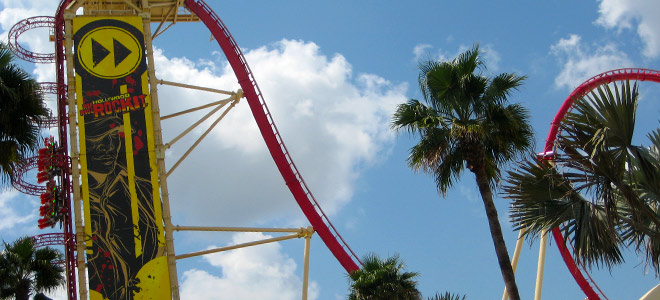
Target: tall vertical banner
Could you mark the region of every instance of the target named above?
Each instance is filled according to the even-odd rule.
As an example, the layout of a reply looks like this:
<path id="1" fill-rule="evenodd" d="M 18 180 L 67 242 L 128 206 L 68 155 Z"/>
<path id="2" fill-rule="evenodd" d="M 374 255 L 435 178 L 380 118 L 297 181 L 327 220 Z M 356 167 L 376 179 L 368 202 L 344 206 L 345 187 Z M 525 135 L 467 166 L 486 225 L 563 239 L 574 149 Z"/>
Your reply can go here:
<path id="1" fill-rule="evenodd" d="M 154 141 L 154 137 L 142 17 L 77 17 L 73 19 L 75 73 L 82 187 L 87 262 L 90 296 L 91 300 L 140 299 L 171 299 L 168 270 L 166 256 Z"/>

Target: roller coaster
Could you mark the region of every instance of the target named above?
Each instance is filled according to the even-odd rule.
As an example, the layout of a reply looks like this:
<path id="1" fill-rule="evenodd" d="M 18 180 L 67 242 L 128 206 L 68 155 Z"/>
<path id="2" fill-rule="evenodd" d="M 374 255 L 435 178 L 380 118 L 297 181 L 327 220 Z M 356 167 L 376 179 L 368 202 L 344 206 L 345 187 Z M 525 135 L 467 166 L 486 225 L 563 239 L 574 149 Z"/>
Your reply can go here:
<path id="1" fill-rule="evenodd" d="M 9 31 L 9 45 L 16 56 L 33 63 L 55 63 L 57 82 L 42 84 L 42 91 L 56 95 L 57 112 L 42 124 L 56 127 L 59 143 L 53 164 L 58 166 L 56 175 L 63 208 L 61 212 L 62 233 L 36 236 L 37 245 L 64 245 L 67 282 L 67 295 L 69 299 L 95 299 L 97 294 L 110 299 L 102 282 L 102 271 L 86 268 L 104 249 L 94 245 L 96 238 L 90 228 L 89 206 L 92 200 L 86 169 L 88 162 L 85 131 L 92 129 L 93 115 L 122 115 L 140 113 L 146 116 L 146 127 L 154 148 L 150 150 L 148 161 L 158 170 L 151 175 L 152 183 L 157 182 L 154 191 L 155 211 L 161 214 L 163 225 L 156 225 L 155 233 L 164 235 L 153 240 L 162 248 L 167 267 L 169 294 L 175 300 L 179 299 L 176 260 L 196 255 L 211 253 L 216 250 L 180 255 L 175 254 L 172 232 L 182 230 L 287 232 L 290 236 L 250 244 L 304 237 L 308 240 L 316 232 L 347 273 L 356 270 L 362 265 L 359 259 L 339 233 L 313 195 L 296 166 L 273 119 L 255 78 L 241 50 L 225 25 L 208 4 L 201 0 L 62 0 L 54 17 L 42 16 L 29 18 L 19 22 Z M 272 158 L 286 185 L 311 226 L 307 228 L 278 230 L 252 228 L 214 228 L 174 225 L 171 220 L 167 177 L 221 119 L 244 97 Z M 182 22 L 200 22 L 204 24 L 224 54 L 236 77 L 240 90 L 228 91 L 164 81 L 156 78 L 152 44 L 153 39 L 174 25 Z M 183 156 L 168 170 L 164 164 L 166 144 L 162 140 L 160 120 L 157 84 L 167 84 L 178 87 L 202 90 L 227 95 L 227 99 L 181 112 L 181 114 L 217 105 L 216 111 L 225 106 L 225 111 Z M 574 101 L 599 85 L 622 80 L 634 80 L 660 82 L 659 71 L 641 69 L 619 69 L 597 75 L 583 83 L 567 97 L 553 121 L 543 153 L 552 153 L 560 122 Z M 589 300 L 606 299 L 582 267 L 576 264 L 558 228 L 551 233 L 570 272 Z M 34 53 L 21 46 L 18 36 L 33 28 L 48 28 L 55 45 L 55 53 Z M 24 178 L 28 171 L 39 167 L 38 158 L 30 158 L 19 168 L 14 187 L 23 193 L 38 196 L 48 192 L 45 187 L 32 183 Z M 124 83 L 118 93 L 100 97 L 97 89 L 84 89 L 85 72 L 89 78 Z M 116 69 L 136 54 L 135 68 L 118 75 L 93 71 L 113 52 Z M 135 256 L 140 256 L 149 247 L 139 248 L 139 243 L 146 233 L 135 228 Z M 133 214 L 135 227 L 146 226 L 136 215 L 139 205 L 135 204 Z M 103 30 L 113 37 L 111 42 L 101 42 L 103 36 L 93 35 Z M 87 278 L 99 281 L 98 288 L 87 283 Z M 142 95 L 133 96 L 133 89 L 142 89 Z M 130 201 L 134 201 L 136 187 L 132 187 Z M 126 157 L 130 156 L 132 146 L 126 145 Z M 137 73 L 141 65 L 145 67 L 143 74 Z M 129 44 L 134 38 L 137 42 L 135 48 Z M 140 75 L 144 82 L 134 83 Z M 156 254 L 152 260 L 162 261 Z M 152 33 L 151 24 L 158 24 Z M 124 141 L 130 144 L 130 138 Z"/>

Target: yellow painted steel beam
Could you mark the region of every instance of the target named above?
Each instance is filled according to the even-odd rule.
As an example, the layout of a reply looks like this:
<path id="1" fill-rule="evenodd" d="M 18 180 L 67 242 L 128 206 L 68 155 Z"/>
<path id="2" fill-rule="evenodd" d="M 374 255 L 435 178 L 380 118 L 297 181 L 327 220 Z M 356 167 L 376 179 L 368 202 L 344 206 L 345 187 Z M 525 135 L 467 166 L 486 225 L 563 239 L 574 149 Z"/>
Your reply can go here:
<path id="1" fill-rule="evenodd" d="M 225 99 L 214 102 L 200 106 L 175 113 L 164 116 L 161 117 L 161 120 L 165 120 L 171 118 L 183 115 L 189 113 L 193 112 L 207 108 L 218 105 L 223 106 L 232 101 L 235 100 L 235 97 L 231 97 L 226 99 Z"/>
<path id="2" fill-rule="evenodd" d="M 237 96 L 238 94 L 238 98 L 242 98 L 243 96 L 242 90 L 239 89 L 237 92 L 221 90 L 212 88 L 196 86 L 197 85 L 191 85 L 187 84 L 161 80 L 156 81 L 160 84 L 168 85 L 185 88 L 198 90 L 216 93 L 228 95 L 233 96 Z"/>
<path id="3" fill-rule="evenodd" d="M 184 5 L 183 1 L 177 0 L 90 0 L 82 1 L 78 0 L 73 2 L 84 2 L 73 4 L 77 7 L 82 7 L 86 15 L 138 15 L 145 11 L 149 11 L 151 17 L 150 22 L 198 22 L 199 18 L 187 10 Z"/>
<path id="4" fill-rule="evenodd" d="M 149 85 L 152 110 L 152 118 L 154 133 L 154 139 L 157 169 L 160 186 L 165 237 L 165 244 L 170 283 L 170 287 L 173 300 L 180 300 L 175 253 L 172 220 L 166 171 L 164 149 L 162 137 L 162 128 L 160 120 L 159 97 L 158 99 L 157 85 L 155 71 L 155 63 L 153 55 L 153 48 L 149 14 L 143 14 L 144 21 L 143 26 L 145 41 L 149 81 Z"/>
<path id="5" fill-rule="evenodd" d="M 302 300 L 307 300 L 308 292 L 309 269 L 310 257 L 311 238 L 314 232 L 313 227 L 309 226 L 305 231 L 306 235 L 304 236 L 305 240 L 304 259 L 303 279 L 302 296 Z"/>
<path id="6" fill-rule="evenodd" d="M 547 234 L 547 230 L 543 230 L 541 234 L 540 246 L 538 259 L 537 272 L 536 284 L 535 289 L 535 300 L 539 300 L 541 299 L 544 269 L 546 252 L 548 235 Z"/>
<path id="7" fill-rule="evenodd" d="M 512 260 L 512 268 L 514 273 L 515 273 L 519 259 L 522 247 L 524 241 L 523 237 L 525 233 L 525 229 L 524 228 L 519 231 L 519 232 Z M 506 287 L 505 287 L 502 298 L 502 300 L 508 300 L 509 298 L 508 293 Z"/>
<path id="8" fill-rule="evenodd" d="M 82 219 L 82 200 L 80 184 L 80 171 L 79 167 L 80 155 L 77 136 L 77 114 L 75 92 L 76 94 L 76 79 L 73 68 L 74 65 L 73 60 L 72 13 L 66 11 L 65 16 L 65 39 L 64 41 L 65 49 L 67 80 L 67 99 L 69 123 L 70 144 L 72 165 L 71 170 L 73 197 L 73 212 L 75 220 L 76 248 L 76 259 L 78 283 L 78 292 L 81 299 L 87 299 L 87 290 L 85 262 L 86 249 L 85 242 L 85 230 Z"/>
<path id="9" fill-rule="evenodd" d="M 199 144 L 211 131 L 227 114 L 238 102 L 234 101 L 209 127 L 193 144 L 182 156 L 167 172 L 166 176 L 170 176 L 171 174 Z"/>
<path id="10" fill-rule="evenodd" d="M 178 255 L 175 257 L 177 260 L 187 258 L 209 254 L 231 250 L 254 246 L 269 243 L 298 238 L 304 237 L 304 234 L 298 233 L 284 236 L 271 238 L 252 242 L 245 243 L 229 246 L 212 249 L 201 251 L 191 253 L 187 254 Z"/>
<path id="11" fill-rule="evenodd" d="M 207 231 L 230 232 L 260 232 L 283 233 L 299 233 L 304 235 L 308 235 L 310 230 L 313 233 L 311 226 L 306 228 L 268 228 L 246 227 L 215 227 L 193 226 L 184 226 L 176 225 L 173 230 L 180 231 Z"/>
<path id="12" fill-rule="evenodd" d="M 168 149 L 183 137 L 189 133 L 195 128 L 205 121 L 222 108 L 226 105 L 226 103 L 222 103 L 212 110 L 205 115 L 178 135 L 169 142 L 164 145 L 165 148 Z M 172 117 L 171 115 L 167 117 Z"/>

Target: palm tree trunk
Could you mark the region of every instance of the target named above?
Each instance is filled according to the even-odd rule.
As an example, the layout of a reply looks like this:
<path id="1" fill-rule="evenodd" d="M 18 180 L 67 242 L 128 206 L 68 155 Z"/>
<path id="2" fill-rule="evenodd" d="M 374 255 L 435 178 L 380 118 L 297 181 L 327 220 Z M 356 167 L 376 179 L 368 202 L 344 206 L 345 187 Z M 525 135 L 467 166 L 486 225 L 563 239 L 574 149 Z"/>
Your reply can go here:
<path id="1" fill-rule="evenodd" d="M 511 300 L 520 300 L 519 294 L 508 252 L 503 236 L 496 208 L 493 201 L 493 195 L 489 185 L 489 180 L 483 165 L 473 171 L 476 177 L 476 181 L 480 191 L 484 205 L 492 237 L 495 250 L 498 260 L 501 272 L 507 291 Z"/>
<path id="2" fill-rule="evenodd" d="M 16 300 L 29 300 L 29 295 L 30 291 L 29 287 L 28 287 L 24 285 L 20 285 L 22 286 L 18 287 L 15 293 Z"/>

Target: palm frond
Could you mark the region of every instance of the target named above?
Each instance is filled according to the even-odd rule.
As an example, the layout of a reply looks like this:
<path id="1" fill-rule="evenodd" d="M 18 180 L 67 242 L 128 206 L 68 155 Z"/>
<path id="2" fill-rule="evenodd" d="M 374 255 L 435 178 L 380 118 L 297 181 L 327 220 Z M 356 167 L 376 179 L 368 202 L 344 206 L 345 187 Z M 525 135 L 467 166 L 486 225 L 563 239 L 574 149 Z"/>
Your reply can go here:
<path id="1" fill-rule="evenodd" d="M 0 254 L 0 299 L 6 299 L 10 298 L 25 299 L 32 293 L 36 291 L 48 291 L 57 288 L 65 283 L 64 270 L 62 266 L 55 264 L 62 258 L 62 254 L 58 251 L 48 247 L 35 249 L 34 244 L 34 240 L 30 237 L 22 237 L 10 244 L 5 242 L 4 249 Z"/>
<path id="2" fill-rule="evenodd" d="M 0 142 L 5 143 L 0 149 L 0 183 L 4 183 L 13 179 L 13 172 L 16 162 L 34 153 L 38 147 L 40 141 L 39 137 L 40 133 L 39 125 L 49 113 L 44 104 L 44 100 L 37 83 L 29 74 L 12 62 L 13 57 L 5 44 L 0 42 Z"/>
<path id="3" fill-rule="evenodd" d="M 443 153 L 445 154 L 442 160 L 443 163 L 437 164 L 433 172 L 437 188 L 441 195 L 445 196 L 449 188 L 453 186 L 462 170 L 464 169 L 465 165 L 462 150 L 458 147 L 454 147 Z"/>
<path id="4" fill-rule="evenodd" d="M 502 73 L 497 75 L 492 79 L 485 92 L 483 97 L 486 101 L 491 102 L 499 103 L 507 98 L 513 90 L 517 90 L 522 84 L 525 79 L 527 79 L 527 76 L 519 76 L 513 73 Z"/>
<path id="5" fill-rule="evenodd" d="M 349 299 L 359 300 L 384 299 L 418 300 L 422 297 L 416 287 L 417 283 L 414 279 L 419 275 L 418 273 L 405 271 L 405 265 L 396 254 L 383 260 L 375 254 L 371 253 L 363 258 L 363 265 L 361 269 L 351 272 L 349 276 L 352 282 L 349 293 Z"/>
<path id="6" fill-rule="evenodd" d="M 468 298 L 464 295 L 462 296 L 457 294 L 453 294 L 448 292 L 443 293 L 445 294 L 436 293 L 436 295 L 432 297 L 429 297 L 428 300 L 465 300 Z"/>
<path id="7" fill-rule="evenodd" d="M 547 161 L 540 159 L 534 158 L 526 160 L 519 165 L 519 169 L 510 172 L 505 184 L 502 189 L 506 198 L 511 199 L 511 211 L 510 216 L 516 230 L 525 230 L 527 238 L 533 239 L 552 229 L 563 225 L 563 234 L 570 237 L 577 258 L 588 266 L 603 264 L 610 267 L 621 262 L 623 258 L 618 247 L 621 242 L 616 233 L 616 228 L 612 227 L 606 218 L 604 210 L 599 206 L 591 202 L 575 191 L 570 182 Z"/>
<path id="8" fill-rule="evenodd" d="M 398 105 L 391 122 L 391 128 L 396 131 L 405 130 L 413 134 L 421 134 L 428 128 L 444 127 L 444 121 L 440 115 L 433 109 L 423 104 L 419 100 L 411 99 L 406 103 L 400 104 Z"/>
<path id="9" fill-rule="evenodd" d="M 472 48 L 458 55 L 452 62 L 452 63 L 458 67 L 458 74 L 472 74 L 480 68 L 484 66 L 484 64 L 480 57 L 480 48 L 479 44 L 475 44 Z"/>
<path id="10" fill-rule="evenodd" d="M 517 170 L 510 172 L 504 188 L 505 196 L 512 200 L 511 218 L 516 228 L 528 230 L 530 239 L 538 236 L 541 232 L 562 225 L 562 234 L 570 240 L 577 259 L 589 266 L 603 266 L 611 267 L 622 262 L 621 250 L 625 247 L 633 247 L 637 252 L 643 253 L 658 274 L 660 267 L 660 216 L 657 211 L 660 200 L 660 157 L 657 150 L 660 145 L 660 129 L 649 134 L 651 147 L 632 145 L 632 139 L 635 127 L 635 113 L 638 99 L 637 84 L 622 82 L 602 85 L 580 99 L 575 100 L 573 111 L 567 113 L 560 127 L 560 133 L 556 141 L 556 153 L 553 159 L 554 166 L 537 159 L 529 159 L 519 165 Z"/>
<path id="11" fill-rule="evenodd" d="M 487 112 L 487 121 L 483 124 L 488 127 L 489 134 L 498 138 L 488 138 L 484 140 L 487 156 L 491 158 L 498 164 L 514 159 L 522 154 L 526 154 L 531 151 L 534 131 L 529 122 L 529 110 L 518 104 L 513 104 L 506 106 L 492 105 Z"/>
<path id="12" fill-rule="evenodd" d="M 411 149 L 407 163 L 416 171 L 423 170 L 434 174 L 438 191 L 444 195 L 453 184 L 463 169 L 467 168 L 473 173 L 483 199 L 493 240 L 505 283 L 512 294 L 512 299 L 519 299 L 513 273 L 508 258 L 492 196 L 492 190 L 499 176 L 499 167 L 509 159 L 525 151 L 531 143 L 531 128 L 528 123 L 527 112 L 518 105 L 507 106 L 506 99 L 512 89 L 517 88 L 525 78 L 510 74 L 500 74 L 493 80 L 482 74 L 483 63 L 480 58 L 479 46 L 476 45 L 449 62 L 424 62 L 420 65 L 419 84 L 426 103 L 422 105 L 416 99 L 400 105 L 394 115 L 392 128 L 398 131 L 405 130 L 420 137 L 420 142 Z"/>

